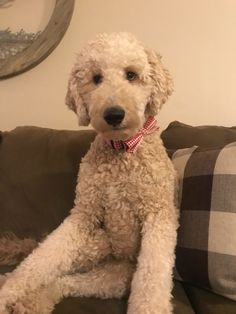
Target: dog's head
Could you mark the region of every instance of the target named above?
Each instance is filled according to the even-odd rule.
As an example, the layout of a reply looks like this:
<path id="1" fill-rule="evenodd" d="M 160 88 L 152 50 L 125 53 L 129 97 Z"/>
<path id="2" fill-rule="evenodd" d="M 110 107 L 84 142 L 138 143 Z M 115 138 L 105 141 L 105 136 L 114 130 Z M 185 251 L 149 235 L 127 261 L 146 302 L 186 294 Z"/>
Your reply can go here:
<path id="1" fill-rule="evenodd" d="M 68 86 L 68 90 L 66 98 L 66 104 L 78 115 L 79 125 L 88 125 L 90 122 L 97 132 L 102 134 L 109 139 L 118 140 L 124 140 L 130 137 L 140 129 L 148 116 L 153 116 L 157 114 L 173 90 L 173 83 L 168 71 L 162 66 L 161 57 L 152 50 L 147 49 L 130 34 L 124 33 L 113 33 L 109 35 L 105 34 L 97 36 L 95 40 L 88 43 L 81 51 L 78 55 L 76 63 L 72 70 Z"/>

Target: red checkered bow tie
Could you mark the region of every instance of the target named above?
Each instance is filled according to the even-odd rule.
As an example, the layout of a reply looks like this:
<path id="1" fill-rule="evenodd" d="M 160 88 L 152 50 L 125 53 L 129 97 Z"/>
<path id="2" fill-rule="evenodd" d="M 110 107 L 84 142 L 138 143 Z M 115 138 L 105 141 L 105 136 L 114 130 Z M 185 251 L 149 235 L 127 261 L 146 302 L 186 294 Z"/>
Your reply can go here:
<path id="1" fill-rule="evenodd" d="M 126 152 L 133 153 L 136 151 L 138 146 L 142 140 L 144 136 L 152 133 L 160 127 L 157 126 L 157 122 L 156 119 L 152 116 L 150 116 L 146 121 L 142 128 L 132 137 L 124 141 L 120 140 L 113 140 L 109 141 L 110 145 L 116 150 L 125 150 Z"/>

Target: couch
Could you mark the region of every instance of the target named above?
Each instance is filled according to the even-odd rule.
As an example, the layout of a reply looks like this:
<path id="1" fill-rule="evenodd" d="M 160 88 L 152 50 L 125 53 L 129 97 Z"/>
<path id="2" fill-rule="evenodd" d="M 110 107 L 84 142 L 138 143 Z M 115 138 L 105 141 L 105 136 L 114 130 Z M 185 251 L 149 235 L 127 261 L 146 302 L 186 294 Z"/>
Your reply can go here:
<path id="1" fill-rule="evenodd" d="M 59 225 L 68 214 L 73 205 L 75 186 L 81 158 L 86 152 L 95 136 L 93 130 L 67 131 L 55 130 L 36 127 L 18 127 L 12 131 L 0 133 L 0 236 L 11 231 L 20 239 L 33 238 L 39 241 Z M 231 314 L 236 313 L 236 302 L 200 287 L 192 282 L 183 281 L 174 279 L 173 300 L 176 314 Z M 162 138 L 170 155 L 178 149 L 198 145 L 213 146 L 226 144 L 236 140 L 236 128 L 212 127 L 193 127 L 174 121 L 162 134 Z M 101 300 L 94 298 L 67 298 L 57 305 L 54 311 L 55 314 L 126 314 L 127 299 L 117 300 Z M 12 271 L 17 265 L 4 265 L 0 260 L 0 274 Z"/>

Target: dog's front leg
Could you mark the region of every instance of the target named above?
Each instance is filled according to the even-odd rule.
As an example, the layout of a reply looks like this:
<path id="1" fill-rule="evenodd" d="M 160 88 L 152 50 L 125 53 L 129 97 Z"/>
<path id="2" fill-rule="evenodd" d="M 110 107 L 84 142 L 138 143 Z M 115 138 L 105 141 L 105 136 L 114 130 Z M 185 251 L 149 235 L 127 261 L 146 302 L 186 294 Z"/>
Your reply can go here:
<path id="1" fill-rule="evenodd" d="M 176 241 L 177 215 L 175 208 L 173 207 L 172 213 L 167 214 L 161 211 L 158 213 L 148 214 L 143 226 L 143 236 L 141 246 L 140 254 L 138 258 L 138 266 L 132 282 L 130 300 L 129 298 L 128 314 L 168 314 L 172 313 L 171 297 L 172 283 L 172 270 L 174 262 L 174 252 Z"/>
<path id="2" fill-rule="evenodd" d="M 95 218 L 88 215 L 82 208 L 78 208 L 78 210 L 74 210 L 72 214 L 51 234 L 33 252 L 29 257 L 24 260 L 10 276 L 0 291 L 0 314 L 8 313 L 8 309 L 17 301 L 25 297 L 28 293 L 52 282 L 58 277 L 69 272 L 72 268 L 74 263 L 81 267 L 89 265 L 91 262 L 95 263 L 102 259 L 109 254 L 110 250 L 109 243 L 103 230 L 95 227 L 94 222 Z"/>

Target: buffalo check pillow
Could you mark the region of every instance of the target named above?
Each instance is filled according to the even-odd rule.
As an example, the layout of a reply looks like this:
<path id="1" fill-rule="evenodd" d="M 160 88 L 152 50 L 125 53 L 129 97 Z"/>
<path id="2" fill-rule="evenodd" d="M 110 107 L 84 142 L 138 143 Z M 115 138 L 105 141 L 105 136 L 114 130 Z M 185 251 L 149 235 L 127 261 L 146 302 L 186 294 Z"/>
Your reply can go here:
<path id="1" fill-rule="evenodd" d="M 173 163 L 178 173 L 180 181 L 180 190 L 179 197 L 181 213 L 180 216 L 180 226 L 178 232 L 178 241 L 176 251 L 176 262 L 175 277 L 180 280 L 188 282 L 213 291 L 236 301 L 236 141 L 221 148 L 203 148 L 195 146 L 191 148 L 177 150 L 172 156 Z"/>

